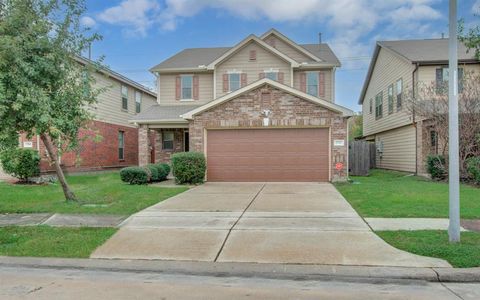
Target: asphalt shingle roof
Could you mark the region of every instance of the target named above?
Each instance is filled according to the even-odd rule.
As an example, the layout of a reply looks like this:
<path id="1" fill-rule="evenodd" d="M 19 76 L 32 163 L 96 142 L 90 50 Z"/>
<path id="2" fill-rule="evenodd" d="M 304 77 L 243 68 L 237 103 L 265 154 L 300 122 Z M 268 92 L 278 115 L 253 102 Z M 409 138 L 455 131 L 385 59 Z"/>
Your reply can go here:
<path id="1" fill-rule="evenodd" d="M 198 105 L 178 105 L 174 106 L 168 105 L 159 105 L 157 104 L 150 107 L 144 111 L 131 118 L 130 120 L 139 121 L 144 121 L 157 120 L 155 121 L 170 120 L 182 121 L 185 120 L 179 116 L 184 114 L 200 106 Z"/>
<path id="2" fill-rule="evenodd" d="M 174 55 L 149 70 L 152 71 L 156 71 L 164 69 L 198 68 L 201 65 L 208 65 L 216 59 L 232 48 L 233 47 L 218 47 L 214 48 L 193 48 L 185 49 Z M 327 63 L 335 64 L 340 66 L 340 62 L 331 49 L 327 44 L 303 44 L 302 47 Z"/>
<path id="3" fill-rule="evenodd" d="M 403 56 L 413 62 L 443 61 L 448 60 L 448 39 L 426 39 L 422 40 L 409 40 L 387 41 L 379 41 L 378 44 L 383 47 L 390 49 Z M 460 42 L 458 44 L 458 60 L 475 60 L 473 49 L 468 53 L 466 46 Z"/>

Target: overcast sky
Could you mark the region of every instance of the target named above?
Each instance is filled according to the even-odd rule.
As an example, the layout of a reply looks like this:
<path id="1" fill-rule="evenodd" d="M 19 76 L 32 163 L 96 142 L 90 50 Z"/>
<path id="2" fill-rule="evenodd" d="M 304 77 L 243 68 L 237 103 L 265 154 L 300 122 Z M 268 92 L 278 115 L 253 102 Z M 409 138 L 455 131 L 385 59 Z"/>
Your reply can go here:
<path id="1" fill-rule="evenodd" d="M 342 63 L 342 67 L 337 71 L 336 93 L 337 103 L 358 111 L 360 108 L 357 104 L 359 95 L 376 41 L 415 38 L 439 38 L 444 33 L 448 33 L 448 0 L 230 0 L 87 0 L 87 13 L 82 19 L 82 23 L 101 34 L 104 39 L 92 46 L 93 59 L 104 54 L 106 64 L 114 70 L 150 87 L 154 87 L 154 78 L 148 69 L 185 48 L 225 46 L 233 46 L 251 33 L 260 35 L 271 28 L 276 28 L 297 43 L 318 43 L 318 33 L 322 32 L 322 40 L 330 45 Z M 459 17 L 464 18 L 467 26 L 473 26 L 480 22 L 480 17 L 474 15 L 480 12 L 480 0 L 459 0 Z"/>

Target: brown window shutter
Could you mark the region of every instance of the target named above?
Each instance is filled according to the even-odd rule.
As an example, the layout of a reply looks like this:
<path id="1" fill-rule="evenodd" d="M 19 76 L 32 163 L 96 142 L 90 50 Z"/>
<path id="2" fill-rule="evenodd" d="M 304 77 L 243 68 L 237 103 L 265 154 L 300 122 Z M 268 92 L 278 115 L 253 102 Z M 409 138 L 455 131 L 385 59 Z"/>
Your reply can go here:
<path id="1" fill-rule="evenodd" d="M 259 75 L 259 79 L 261 79 L 265 78 L 265 73 L 264 72 L 260 72 Z"/>
<path id="2" fill-rule="evenodd" d="M 306 73 L 303 72 L 299 74 L 300 78 L 300 89 L 302 92 L 306 92 Z"/>
<path id="3" fill-rule="evenodd" d="M 241 76 L 241 87 L 243 87 L 247 85 L 247 75 L 246 73 L 242 73 Z"/>
<path id="4" fill-rule="evenodd" d="M 175 94 L 176 100 L 180 100 L 181 96 L 181 76 L 176 76 L 175 87 Z"/>
<path id="5" fill-rule="evenodd" d="M 256 50 L 250 50 L 249 55 L 249 60 L 252 61 L 256 60 Z"/>
<path id="6" fill-rule="evenodd" d="M 223 92 L 228 92 L 229 90 L 229 81 L 228 74 L 226 73 L 224 74 L 223 75 Z"/>
<path id="7" fill-rule="evenodd" d="M 278 82 L 283 84 L 284 82 L 284 72 L 278 72 Z"/>
<path id="8" fill-rule="evenodd" d="M 319 72 L 319 89 L 318 93 L 319 97 L 325 97 L 325 73 L 323 72 Z"/>
<path id="9" fill-rule="evenodd" d="M 198 100 L 199 98 L 199 79 L 198 75 L 194 75 L 193 78 L 193 98 L 194 100 Z"/>

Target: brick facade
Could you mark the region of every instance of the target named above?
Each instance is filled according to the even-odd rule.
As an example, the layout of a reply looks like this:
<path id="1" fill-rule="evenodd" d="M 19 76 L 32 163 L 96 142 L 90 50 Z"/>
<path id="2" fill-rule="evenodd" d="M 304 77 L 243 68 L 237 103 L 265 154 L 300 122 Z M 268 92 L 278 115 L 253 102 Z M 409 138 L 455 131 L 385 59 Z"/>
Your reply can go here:
<path id="1" fill-rule="evenodd" d="M 163 163 L 170 163 L 171 155 L 178 152 L 184 152 L 184 129 L 158 129 L 155 140 L 155 162 L 158 163 L 162 162 Z M 163 150 L 162 144 L 163 132 L 174 132 L 173 150 Z"/>
<path id="2" fill-rule="evenodd" d="M 63 169 L 67 171 L 78 171 L 99 170 L 111 168 L 116 168 L 133 165 L 137 165 L 139 156 L 138 153 L 138 129 L 124 126 L 97 121 L 92 121 L 87 129 L 80 129 L 79 134 L 80 144 L 78 150 L 62 154 L 61 162 Z M 45 148 L 42 142 L 35 136 L 28 140 L 25 134 L 21 134 L 19 138 L 20 146 L 23 147 L 25 142 L 32 144 L 32 149 L 39 149 L 42 160 L 40 166 L 42 172 L 49 172 L 54 171 L 54 167 L 49 164 Z M 118 139 L 119 131 L 124 131 L 124 160 L 119 160 Z"/>
<path id="3" fill-rule="evenodd" d="M 191 151 L 204 152 L 204 130 L 210 128 L 248 128 L 263 127 L 262 122 L 263 118 L 261 114 L 264 109 L 271 110 L 270 127 L 286 127 L 290 128 L 301 127 L 329 127 L 331 131 L 331 181 L 341 181 L 347 179 L 348 148 L 347 135 L 347 119 L 340 114 L 280 90 L 267 85 L 246 93 L 200 114 L 196 115 L 189 125 Z M 333 146 L 333 140 L 344 140 L 344 146 Z M 343 163 L 343 168 L 339 170 L 335 169 L 337 163 Z"/>

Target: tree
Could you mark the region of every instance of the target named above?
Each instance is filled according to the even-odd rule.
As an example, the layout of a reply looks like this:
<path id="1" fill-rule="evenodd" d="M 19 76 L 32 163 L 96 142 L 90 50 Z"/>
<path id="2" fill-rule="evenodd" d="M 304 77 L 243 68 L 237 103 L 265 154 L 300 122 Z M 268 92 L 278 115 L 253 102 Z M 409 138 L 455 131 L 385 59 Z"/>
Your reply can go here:
<path id="1" fill-rule="evenodd" d="M 459 24 L 459 40 L 464 43 L 466 47 L 470 50 L 474 49 L 475 53 L 475 57 L 480 60 L 480 26 L 478 26 L 478 25 L 467 30 L 465 29 L 463 19 Z"/>
<path id="2" fill-rule="evenodd" d="M 463 179 L 468 177 L 466 161 L 469 157 L 480 157 L 480 84 L 480 74 L 472 72 L 464 72 L 463 78 L 459 83 L 459 95 L 458 99 L 459 107 L 459 140 L 460 174 Z M 448 130 L 448 82 L 444 82 L 440 84 L 433 82 L 429 84 L 419 83 L 416 90 L 411 90 L 406 93 L 406 98 L 407 108 L 415 117 L 416 122 L 422 120 L 437 134 L 437 143 L 440 147 L 438 152 L 448 158 L 448 141 L 449 137 Z"/>
<path id="3" fill-rule="evenodd" d="M 356 138 L 358 138 L 363 136 L 363 114 L 359 113 L 353 116 L 349 123 L 349 140 L 353 140 Z"/>
<path id="4" fill-rule="evenodd" d="M 46 148 L 49 161 L 54 167 L 67 201 L 78 200 L 68 185 L 59 162 L 62 153 L 72 150 L 78 146 L 78 132 L 92 117 L 88 110 L 88 106 L 96 102 L 97 91 L 93 90 L 95 64 L 81 64 L 78 58 L 88 45 L 100 38 L 97 34 L 87 35 L 88 28 L 81 28 L 80 18 L 85 10 L 84 0 L 2 0 L 3 7 L 0 20 L 0 148 L 6 149 L 19 146 L 14 141 L 20 131 L 30 136 L 39 135 Z"/>

